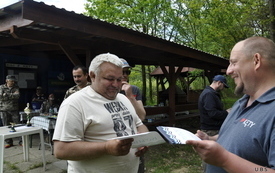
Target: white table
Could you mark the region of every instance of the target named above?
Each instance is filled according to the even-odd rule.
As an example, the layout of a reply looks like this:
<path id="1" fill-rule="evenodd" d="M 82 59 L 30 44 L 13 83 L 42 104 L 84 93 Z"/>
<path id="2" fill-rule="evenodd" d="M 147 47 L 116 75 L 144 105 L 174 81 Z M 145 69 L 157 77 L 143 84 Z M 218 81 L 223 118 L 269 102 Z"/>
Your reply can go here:
<path id="1" fill-rule="evenodd" d="M 5 139 L 11 138 L 18 137 L 22 136 L 23 140 L 23 145 L 24 161 L 29 161 L 29 135 L 36 134 L 38 133 L 40 136 L 40 141 L 43 145 L 44 141 L 43 131 L 41 127 L 29 127 L 25 126 L 15 127 L 16 132 L 10 132 L 11 130 L 12 129 L 7 127 L 9 126 L 3 126 L 5 127 L 0 127 L 0 173 L 4 172 L 3 171 L 4 154 L 5 148 L 4 150 L 5 143 Z M 42 145 L 42 152 L 43 166 L 44 172 L 46 168 L 45 153 L 45 147 L 46 146 Z"/>
<path id="2" fill-rule="evenodd" d="M 34 116 L 33 118 L 32 116 L 30 123 L 31 121 L 32 126 L 39 127 L 43 128 L 44 130 L 49 131 L 54 130 L 56 121 L 56 118 L 50 118 L 47 116 Z"/>
<path id="3" fill-rule="evenodd" d="M 31 121 L 32 126 L 36 127 L 40 127 L 47 131 L 49 136 L 48 141 L 49 142 L 45 142 L 43 143 L 51 147 L 52 155 L 53 153 L 53 149 L 52 142 L 51 142 L 55 126 L 56 122 L 56 118 L 50 118 L 47 116 L 34 116 L 33 118 L 32 116 L 30 123 Z"/>

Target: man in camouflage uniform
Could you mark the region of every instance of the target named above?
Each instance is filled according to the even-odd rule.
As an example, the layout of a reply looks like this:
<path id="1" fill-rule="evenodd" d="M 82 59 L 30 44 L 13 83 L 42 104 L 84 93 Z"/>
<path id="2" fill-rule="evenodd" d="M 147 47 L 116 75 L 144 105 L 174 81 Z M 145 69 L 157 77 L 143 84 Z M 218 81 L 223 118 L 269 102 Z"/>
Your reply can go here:
<path id="1" fill-rule="evenodd" d="M 15 76 L 11 75 L 7 75 L 6 78 L 6 83 L 2 85 L 0 85 L 0 113 L 2 121 L 4 126 L 10 125 L 11 122 L 18 124 L 19 123 L 19 119 L 18 102 L 20 95 L 19 88 L 16 83 L 16 79 Z M 13 140 L 11 139 L 7 139 L 5 140 L 7 144 L 5 147 L 6 148 L 13 146 Z"/>
<path id="2" fill-rule="evenodd" d="M 87 86 L 91 85 L 90 80 L 90 79 L 87 68 L 83 66 L 75 66 L 72 71 L 73 78 L 75 83 L 76 83 L 76 85 L 72 87 L 67 90 L 64 98 L 65 99 L 71 95 L 72 94 L 78 91 Z"/>

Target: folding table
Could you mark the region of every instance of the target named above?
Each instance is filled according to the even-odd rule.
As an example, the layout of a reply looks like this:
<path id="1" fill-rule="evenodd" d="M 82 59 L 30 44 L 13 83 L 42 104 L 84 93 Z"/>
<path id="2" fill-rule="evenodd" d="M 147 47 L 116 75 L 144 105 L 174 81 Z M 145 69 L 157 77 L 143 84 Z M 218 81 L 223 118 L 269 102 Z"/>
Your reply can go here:
<path id="1" fill-rule="evenodd" d="M 41 144 L 44 144 L 44 142 L 43 129 L 40 127 L 35 127 L 29 126 L 31 127 L 23 126 L 15 127 L 16 132 L 11 132 L 11 128 L 8 128 L 8 126 L 2 126 L 4 127 L 0 127 L 0 173 L 4 172 L 3 171 L 4 155 L 5 147 L 4 149 L 5 143 L 5 139 L 11 138 L 18 137 L 22 136 L 23 140 L 23 145 L 24 161 L 29 161 L 29 135 L 36 134 L 38 133 L 40 136 L 40 140 Z M 42 145 L 41 149 L 42 153 L 43 166 L 44 172 L 46 168 L 45 151 L 45 147 L 46 146 Z"/>

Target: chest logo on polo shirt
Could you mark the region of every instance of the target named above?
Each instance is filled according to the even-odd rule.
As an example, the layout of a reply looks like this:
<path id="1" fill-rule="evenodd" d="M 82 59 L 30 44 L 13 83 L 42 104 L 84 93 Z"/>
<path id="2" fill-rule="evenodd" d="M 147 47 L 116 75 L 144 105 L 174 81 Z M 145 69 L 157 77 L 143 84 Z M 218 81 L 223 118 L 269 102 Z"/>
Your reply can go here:
<path id="1" fill-rule="evenodd" d="M 253 121 L 243 118 L 240 120 L 240 123 L 241 121 L 244 126 L 245 127 L 249 127 L 249 128 L 253 127 L 256 123 L 253 122 Z"/>

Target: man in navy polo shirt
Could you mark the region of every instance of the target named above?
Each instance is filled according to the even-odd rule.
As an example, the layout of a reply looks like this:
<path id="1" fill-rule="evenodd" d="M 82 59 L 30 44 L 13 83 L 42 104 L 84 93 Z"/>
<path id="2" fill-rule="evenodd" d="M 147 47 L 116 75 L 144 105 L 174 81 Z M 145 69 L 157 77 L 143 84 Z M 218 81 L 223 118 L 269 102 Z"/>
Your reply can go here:
<path id="1" fill-rule="evenodd" d="M 206 168 L 206 173 L 234 173 L 275 172 L 275 110 L 274 112 L 275 103 L 275 44 L 272 40 L 262 37 L 255 36 L 246 39 L 237 43 L 233 48 L 231 52 L 227 74 L 231 76 L 234 80 L 236 85 L 235 89 L 235 93 L 239 95 L 244 94 L 242 98 L 235 103 L 223 124 L 218 135 L 212 137 L 200 131 L 196 133 L 203 141 L 198 141 L 190 140 L 186 143 L 192 145 L 204 161 L 208 164 Z"/>

